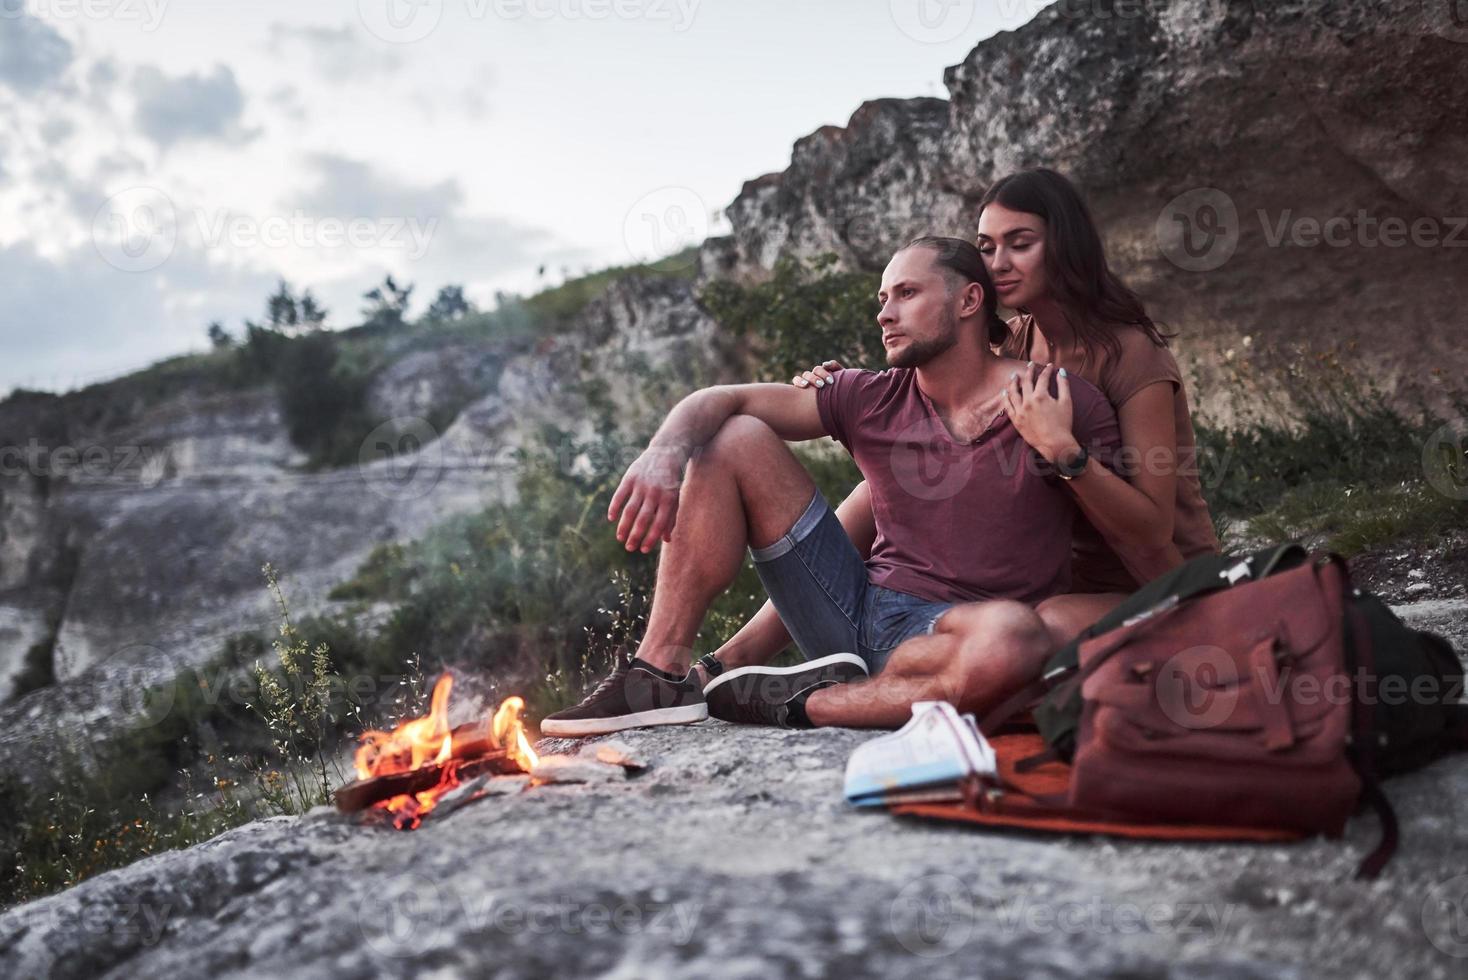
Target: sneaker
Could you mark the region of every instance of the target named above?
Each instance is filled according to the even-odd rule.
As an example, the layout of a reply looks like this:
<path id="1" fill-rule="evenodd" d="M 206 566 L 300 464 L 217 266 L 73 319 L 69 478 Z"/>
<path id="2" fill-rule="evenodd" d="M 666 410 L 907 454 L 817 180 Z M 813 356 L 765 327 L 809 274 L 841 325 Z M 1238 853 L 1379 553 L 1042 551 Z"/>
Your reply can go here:
<path id="1" fill-rule="evenodd" d="M 788 713 L 788 702 L 797 695 L 815 687 L 864 679 L 869 675 L 865 663 L 854 654 L 840 653 L 784 668 L 752 666 L 725 672 L 713 678 L 702 690 L 708 711 L 715 718 L 738 723 L 773 724 L 785 727 L 784 715 Z"/>
<path id="2" fill-rule="evenodd" d="M 633 657 L 624 660 L 619 657 L 618 666 L 578 705 L 550 714 L 540 724 L 541 735 L 552 737 L 579 737 L 604 734 L 631 728 L 698 722 L 708 717 L 708 710 L 697 680 L 691 672 L 680 681 L 643 660 Z"/>

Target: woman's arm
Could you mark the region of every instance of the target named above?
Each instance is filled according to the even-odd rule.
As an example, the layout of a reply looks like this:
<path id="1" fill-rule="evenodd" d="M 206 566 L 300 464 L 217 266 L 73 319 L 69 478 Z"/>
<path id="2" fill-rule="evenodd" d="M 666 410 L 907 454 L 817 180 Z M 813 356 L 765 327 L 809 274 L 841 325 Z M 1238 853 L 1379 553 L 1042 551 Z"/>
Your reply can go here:
<path id="1" fill-rule="evenodd" d="M 1142 583 L 1182 563 L 1183 558 L 1173 542 L 1176 492 L 1176 432 L 1172 385 L 1167 381 L 1145 386 L 1125 402 L 1117 414 L 1123 448 L 1117 464 L 1124 477 L 1095 462 L 1088 462 L 1081 474 L 1069 482 L 1080 508 L 1135 578 Z M 1050 462 L 1072 459 L 1081 449 L 1073 434 L 1068 378 L 1059 379 L 1059 398 L 1051 398 L 1048 386 L 1051 369 L 1048 365 L 1033 382 L 1022 384 L 1019 378 L 1011 382 L 1007 410 L 1022 436 Z"/>
<path id="2" fill-rule="evenodd" d="M 771 602 L 767 599 L 762 607 L 740 630 L 714 653 L 726 669 L 764 664 L 790 644 L 791 637 Z M 863 480 L 836 509 L 836 515 L 863 559 L 869 556 L 876 534 L 869 487 Z"/>
<path id="3" fill-rule="evenodd" d="M 1160 382 L 1141 389 L 1119 409 L 1118 418 L 1123 453 L 1118 464 L 1125 477 L 1099 465 L 1088 464 L 1082 475 L 1069 482 L 1080 507 L 1138 582 L 1146 582 L 1184 562 L 1174 542 L 1176 490 L 1176 433 L 1173 390 L 1170 382 Z"/>

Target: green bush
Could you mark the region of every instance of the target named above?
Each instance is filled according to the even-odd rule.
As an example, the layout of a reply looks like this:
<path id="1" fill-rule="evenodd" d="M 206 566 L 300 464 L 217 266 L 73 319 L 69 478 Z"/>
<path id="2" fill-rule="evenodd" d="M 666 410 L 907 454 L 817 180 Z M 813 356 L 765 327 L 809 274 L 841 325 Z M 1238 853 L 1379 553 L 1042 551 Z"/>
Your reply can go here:
<path id="1" fill-rule="evenodd" d="M 376 425 L 366 409 L 366 395 L 376 366 L 342 355 L 339 342 L 332 334 L 321 332 L 294 338 L 281 353 L 277 381 L 283 414 L 292 443 L 309 454 L 312 466 L 319 467 L 350 465 L 357 461 L 362 441 Z"/>
<path id="2" fill-rule="evenodd" d="M 1290 491 L 1315 482 L 1384 486 L 1422 477 L 1421 445 L 1444 421 L 1424 411 L 1411 415 L 1377 397 L 1343 402 L 1316 401 L 1282 420 L 1258 421 L 1226 431 L 1199 424 L 1195 426 L 1204 478 L 1213 475 L 1212 485 L 1205 488 L 1211 506 L 1224 515 L 1249 516 L 1276 504 Z"/>
<path id="3" fill-rule="evenodd" d="M 835 358 L 847 366 L 866 367 L 885 365 L 885 356 L 876 322 L 880 277 L 872 273 L 839 271 L 835 255 L 825 255 L 806 262 L 788 258 L 779 260 L 769 280 L 751 287 L 720 280 L 707 285 L 699 299 L 724 328 L 750 336 L 764 376 L 786 379 L 816 363 Z"/>
<path id="4" fill-rule="evenodd" d="M 1246 546 L 1245 542 L 1227 540 L 1228 532 L 1243 527 L 1252 539 L 1306 539 L 1350 556 L 1382 545 L 1424 542 L 1464 523 L 1465 505 L 1430 488 L 1424 468 L 1423 447 L 1448 420 L 1400 395 L 1390 398 L 1372 381 L 1361 378 L 1341 362 L 1339 351 L 1324 351 L 1308 357 L 1298 352 L 1264 369 L 1231 365 L 1236 414 L 1244 420 L 1227 429 L 1195 418 L 1203 489 L 1226 545 Z M 1457 397 L 1459 417 L 1468 417 L 1468 403 Z M 1247 397 L 1259 403 L 1239 409 Z"/>

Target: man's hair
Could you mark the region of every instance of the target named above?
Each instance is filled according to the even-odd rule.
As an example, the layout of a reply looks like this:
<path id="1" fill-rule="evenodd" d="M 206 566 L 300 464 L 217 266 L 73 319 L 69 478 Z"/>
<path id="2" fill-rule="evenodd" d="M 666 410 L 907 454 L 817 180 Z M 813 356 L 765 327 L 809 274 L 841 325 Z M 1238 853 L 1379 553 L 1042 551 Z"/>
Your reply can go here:
<path id="1" fill-rule="evenodd" d="M 1009 335 L 1009 328 L 997 311 L 997 296 L 979 250 L 973 243 L 958 238 L 937 236 L 921 236 L 907 243 L 902 250 L 922 248 L 934 253 L 934 262 L 942 271 L 949 287 L 950 294 L 970 283 L 979 283 L 983 292 L 982 319 L 990 347 L 996 347 L 1004 343 Z"/>

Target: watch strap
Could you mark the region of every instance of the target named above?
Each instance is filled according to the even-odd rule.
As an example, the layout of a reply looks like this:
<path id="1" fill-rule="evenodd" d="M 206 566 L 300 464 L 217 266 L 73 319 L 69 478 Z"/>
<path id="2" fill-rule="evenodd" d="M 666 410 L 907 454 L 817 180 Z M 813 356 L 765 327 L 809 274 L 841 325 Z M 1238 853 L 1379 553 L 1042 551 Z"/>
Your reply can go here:
<path id="1" fill-rule="evenodd" d="M 1082 474 L 1089 460 L 1090 456 L 1088 449 L 1082 445 L 1071 462 L 1067 463 L 1062 460 L 1057 459 L 1054 465 L 1057 473 L 1065 480 L 1071 480 Z"/>

